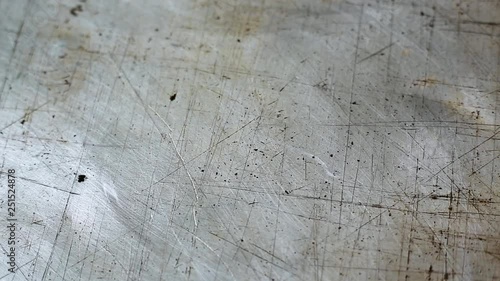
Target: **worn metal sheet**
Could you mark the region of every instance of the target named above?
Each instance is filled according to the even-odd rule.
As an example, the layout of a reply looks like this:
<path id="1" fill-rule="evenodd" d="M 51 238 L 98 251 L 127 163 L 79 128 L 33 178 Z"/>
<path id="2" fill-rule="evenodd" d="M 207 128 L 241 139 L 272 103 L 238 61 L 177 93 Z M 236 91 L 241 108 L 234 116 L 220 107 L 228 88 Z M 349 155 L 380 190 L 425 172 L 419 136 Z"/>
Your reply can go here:
<path id="1" fill-rule="evenodd" d="M 0 210 L 1 280 L 500 280 L 500 2 L 495 0 L 264 1 L 193 1 L 117 1 L 0 0 Z M 9 273 L 9 239 L 15 233 L 15 273 Z M 9 202 L 15 202 L 15 216 L 8 215 Z M 15 200 L 8 201 L 9 189 L 15 189 Z M 15 229 L 7 228 L 15 217 Z M 9 179 L 15 178 L 15 184 L 9 188 Z"/>

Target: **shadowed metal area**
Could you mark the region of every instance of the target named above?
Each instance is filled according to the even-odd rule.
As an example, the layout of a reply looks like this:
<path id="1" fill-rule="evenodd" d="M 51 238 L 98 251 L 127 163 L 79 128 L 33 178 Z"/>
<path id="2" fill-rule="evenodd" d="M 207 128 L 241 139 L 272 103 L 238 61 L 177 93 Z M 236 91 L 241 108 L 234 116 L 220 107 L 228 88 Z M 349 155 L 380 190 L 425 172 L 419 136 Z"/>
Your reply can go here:
<path id="1" fill-rule="evenodd" d="M 348 0 L 250 0 L 122 1 L 0 0 L 0 279 L 5 280 L 455 280 L 500 280 L 500 1 L 485 0 Z M 15 190 L 15 215 L 9 209 L 11 190 Z M 10 265 L 12 251 L 15 255 L 15 265 Z M 15 217 L 15 229 L 7 228 Z"/>

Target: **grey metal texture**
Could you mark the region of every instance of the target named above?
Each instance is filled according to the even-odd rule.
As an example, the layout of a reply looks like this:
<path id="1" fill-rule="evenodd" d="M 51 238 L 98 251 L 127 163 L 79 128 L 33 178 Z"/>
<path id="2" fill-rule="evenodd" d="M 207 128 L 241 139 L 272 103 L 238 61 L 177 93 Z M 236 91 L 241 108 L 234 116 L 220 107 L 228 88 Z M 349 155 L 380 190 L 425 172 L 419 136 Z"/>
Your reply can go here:
<path id="1" fill-rule="evenodd" d="M 0 0 L 0 214 L 0 280 L 500 280 L 500 2 L 495 0 L 381 0 L 377 1 L 263 0 L 108 1 Z M 8 270 L 8 169 L 16 169 L 16 272 Z"/>

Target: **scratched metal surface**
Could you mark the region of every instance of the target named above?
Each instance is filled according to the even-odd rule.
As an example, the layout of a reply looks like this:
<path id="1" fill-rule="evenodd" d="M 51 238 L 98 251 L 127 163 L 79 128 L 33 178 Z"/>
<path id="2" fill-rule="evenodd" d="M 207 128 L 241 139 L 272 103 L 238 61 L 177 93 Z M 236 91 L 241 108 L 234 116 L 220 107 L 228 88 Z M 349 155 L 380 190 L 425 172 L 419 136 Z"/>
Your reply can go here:
<path id="1" fill-rule="evenodd" d="M 5 270 L 8 230 L 1 228 L 1 280 L 500 280 L 500 82 L 500 1 L 490 0 L 271 1 L 117 1 L 4 0 L 0 2 L 0 93 L 1 221 L 6 223 L 6 169 L 17 169 L 17 272 L 11 275 Z"/>

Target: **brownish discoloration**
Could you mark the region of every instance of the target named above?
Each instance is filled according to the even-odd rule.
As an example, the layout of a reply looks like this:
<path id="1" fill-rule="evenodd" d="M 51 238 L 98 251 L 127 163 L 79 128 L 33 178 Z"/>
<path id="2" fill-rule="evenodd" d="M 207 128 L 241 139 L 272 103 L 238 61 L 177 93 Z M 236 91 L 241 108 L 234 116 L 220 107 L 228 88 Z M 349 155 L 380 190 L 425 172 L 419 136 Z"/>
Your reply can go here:
<path id="1" fill-rule="evenodd" d="M 213 14 L 209 19 L 212 26 L 219 28 L 222 32 L 240 39 L 241 40 L 245 37 L 257 34 L 262 26 L 265 19 L 265 10 L 262 8 L 249 5 L 225 6 L 221 5 L 222 9 L 216 9 Z"/>
<path id="2" fill-rule="evenodd" d="M 47 68 L 43 72 L 43 80 L 46 86 L 54 95 L 56 101 L 64 101 L 72 94 L 79 94 L 83 89 L 89 68 L 91 59 L 95 59 L 99 53 L 90 49 L 90 42 L 91 38 L 90 33 L 73 26 L 61 25 L 63 26 L 53 26 L 46 29 L 42 29 L 38 36 L 40 41 L 45 42 L 49 47 Z M 54 34 L 49 31 L 53 30 Z"/>
<path id="3" fill-rule="evenodd" d="M 29 107 L 28 106 L 25 110 L 24 116 L 23 117 L 21 121 L 21 125 L 22 124 L 28 123 L 32 121 L 32 115 L 35 110 Z"/>
<path id="4" fill-rule="evenodd" d="M 494 119 L 494 115 L 492 109 L 477 106 L 477 104 L 494 104 L 494 100 L 491 99 L 495 97 L 485 95 L 479 92 L 470 93 L 466 93 L 459 89 L 455 88 L 450 90 L 454 92 L 453 93 L 454 99 L 443 102 L 444 105 L 457 115 L 462 117 L 463 119 L 474 123 L 483 124 L 491 124 Z"/>
<path id="5" fill-rule="evenodd" d="M 418 86 L 416 85 L 426 87 L 434 86 L 439 83 L 442 82 L 436 78 L 432 76 L 430 76 L 425 78 L 419 79 L 417 79 L 414 83 L 413 81 L 413 85 Z"/>

